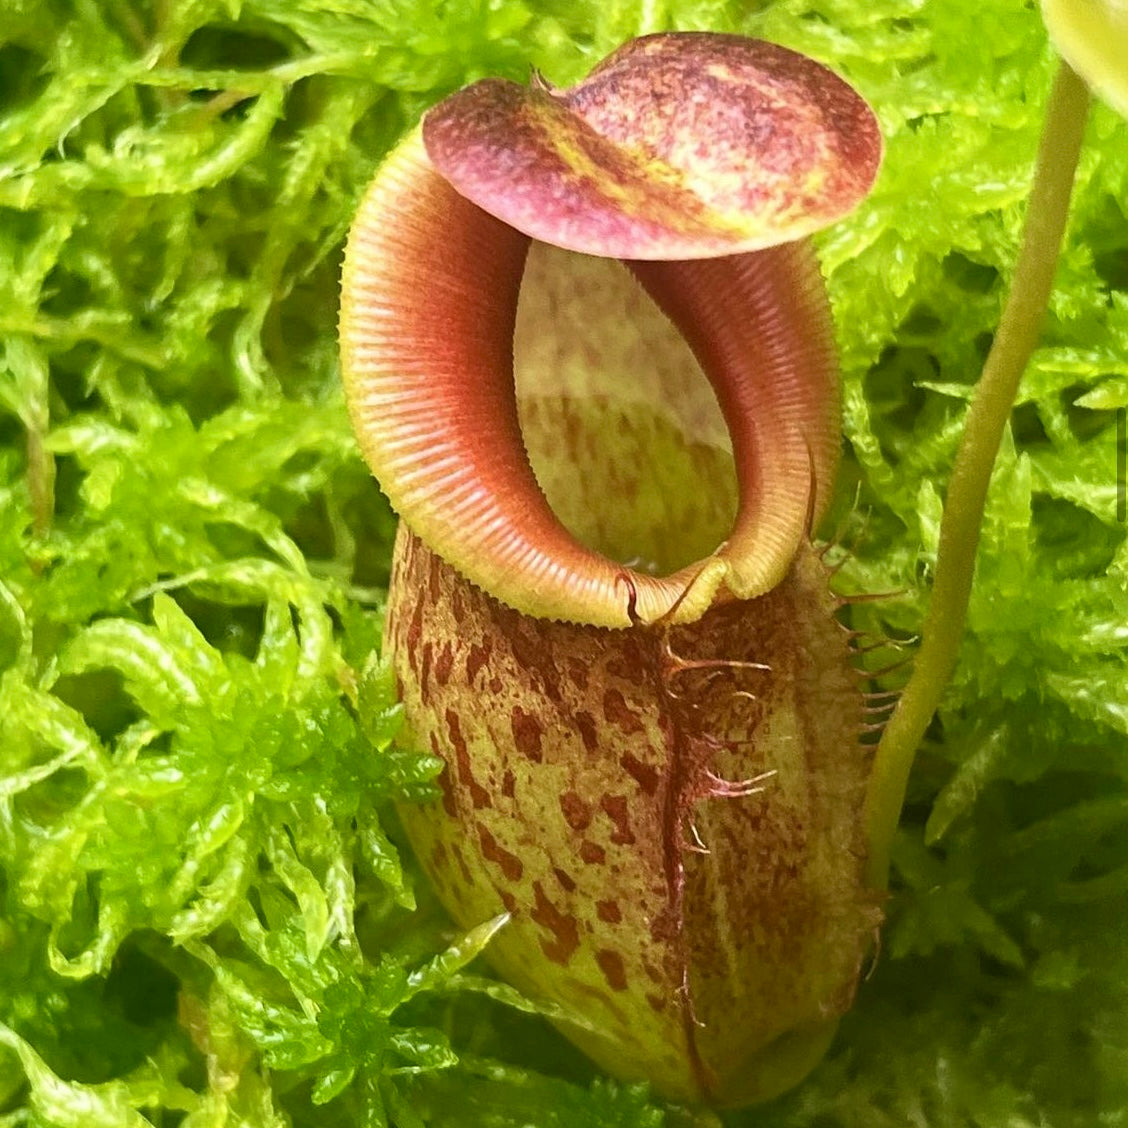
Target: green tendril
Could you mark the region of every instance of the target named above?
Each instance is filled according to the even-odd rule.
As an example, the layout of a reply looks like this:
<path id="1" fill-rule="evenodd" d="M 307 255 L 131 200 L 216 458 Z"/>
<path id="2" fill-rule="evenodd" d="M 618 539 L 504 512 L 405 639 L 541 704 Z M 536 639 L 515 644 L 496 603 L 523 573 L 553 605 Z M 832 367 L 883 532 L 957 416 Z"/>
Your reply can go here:
<path id="1" fill-rule="evenodd" d="M 879 743 L 867 795 L 868 877 L 872 887 L 883 888 L 888 880 L 891 846 L 902 808 L 913 758 L 955 667 L 967 613 L 986 498 L 994 465 L 1022 375 L 1038 340 L 1050 296 L 1091 99 L 1086 84 L 1065 64 L 1061 63 L 1052 88 L 1037 157 L 1023 241 L 1012 284 L 994 341 L 975 391 L 948 490 L 941 526 L 932 595 L 913 672 Z"/>

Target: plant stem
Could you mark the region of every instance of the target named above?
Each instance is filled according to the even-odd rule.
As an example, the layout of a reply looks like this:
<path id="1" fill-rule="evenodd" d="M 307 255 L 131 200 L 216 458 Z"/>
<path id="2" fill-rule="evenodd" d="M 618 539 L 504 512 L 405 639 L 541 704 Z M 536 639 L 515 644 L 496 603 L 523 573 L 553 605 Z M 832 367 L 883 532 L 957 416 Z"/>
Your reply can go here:
<path id="1" fill-rule="evenodd" d="M 900 817 L 913 757 L 955 667 L 967 611 L 986 496 L 991 474 L 1020 380 L 1037 341 L 1048 302 L 1069 208 L 1069 203 L 1089 105 L 1089 91 L 1083 82 L 1065 63 L 1060 63 L 1049 100 L 1034 173 L 1022 247 L 1000 323 L 970 406 L 960 448 L 957 452 L 942 519 L 932 595 L 913 672 L 878 746 L 866 801 L 866 821 L 869 850 L 867 877 L 872 888 L 884 888 L 888 880 L 892 840 Z"/>
<path id="2" fill-rule="evenodd" d="M 27 476 L 33 534 L 37 537 L 45 537 L 50 530 L 55 506 L 54 496 L 55 464 L 53 456 L 44 445 L 44 431 L 36 427 L 28 430 L 26 444 L 28 470 Z"/>

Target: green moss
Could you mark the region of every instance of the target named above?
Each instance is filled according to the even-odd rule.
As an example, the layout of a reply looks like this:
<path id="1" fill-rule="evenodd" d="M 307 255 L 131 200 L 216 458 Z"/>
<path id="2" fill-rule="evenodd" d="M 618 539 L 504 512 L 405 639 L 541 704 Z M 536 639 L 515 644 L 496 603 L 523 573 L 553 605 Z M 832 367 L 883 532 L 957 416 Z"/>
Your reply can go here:
<path id="1" fill-rule="evenodd" d="M 262 1125 L 675 1126 L 686 1115 L 598 1077 L 512 991 L 460 971 L 489 933 L 458 940 L 401 858 L 388 800 L 428 794 L 437 764 L 399 754 L 390 675 L 373 664 L 393 522 L 354 450 L 337 384 L 335 326 L 340 247 L 358 197 L 385 149 L 432 101 L 482 73 L 523 78 L 530 64 L 566 82 L 627 36 L 668 27 L 738 29 L 802 48 L 846 73 L 876 105 L 889 141 L 885 170 L 869 203 L 821 241 L 845 358 L 847 454 L 838 517 L 856 543 L 843 584 L 906 594 L 853 610 L 861 627 L 914 634 L 933 557 L 938 509 L 969 389 L 979 370 L 1012 268 L 1051 62 L 1037 14 L 1020 0 L 685 2 L 183 0 L 158 6 L 121 0 L 17 0 L 0 12 L 0 1125 Z M 1100 107 L 1092 121 L 1052 309 L 992 491 L 961 666 L 922 753 L 899 843 L 883 951 L 825 1064 L 796 1093 L 725 1123 L 799 1125 L 1115 1124 L 1128 1106 L 1128 540 L 1115 515 L 1115 414 L 1128 370 L 1128 126 Z"/>

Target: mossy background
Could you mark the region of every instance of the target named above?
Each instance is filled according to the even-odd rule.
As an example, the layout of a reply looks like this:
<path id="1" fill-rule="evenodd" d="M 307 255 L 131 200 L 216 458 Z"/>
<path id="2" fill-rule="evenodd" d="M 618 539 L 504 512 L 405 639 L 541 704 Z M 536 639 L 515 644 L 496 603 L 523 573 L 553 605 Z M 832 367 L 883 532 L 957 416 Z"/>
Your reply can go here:
<path id="1" fill-rule="evenodd" d="M 873 101 L 889 140 L 886 164 L 872 200 L 820 242 L 844 350 L 847 449 L 837 517 L 854 549 L 841 574 L 844 589 L 904 593 L 855 610 L 871 628 L 912 636 L 921 621 L 943 491 L 967 399 L 995 326 L 1015 253 L 1052 60 L 1035 6 L 1022 0 L 643 0 L 5 0 L 0 18 L 0 1126 L 501 1126 L 654 1128 L 690 1123 L 691 1115 L 599 1077 L 528 1005 L 468 962 L 489 935 L 456 936 L 398 849 L 389 799 L 426 794 L 438 765 L 395 751 L 396 707 L 376 650 L 393 521 L 354 449 L 338 388 L 335 331 L 340 249 L 358 197 L 386 148 L 431 102 L 482 74 L 573 80 L 626 37 L 663 28 L 741 30 L 803 49 L 844 73 Z M 1108 1126 L 1128 1123 L 1128 540 L 1116 516 L 1115 410 L 1128 402 L 1128 126 L 1100 106 L 1091 120 L 1071 226 L 1042 346 L 1028 372 L 995 478 L 961 666 L 919 759 L 896 859 L 882 951 L 829 1057 L 803 1087 L 769 1106 L 724 1116 L 728 1126 Z"/>

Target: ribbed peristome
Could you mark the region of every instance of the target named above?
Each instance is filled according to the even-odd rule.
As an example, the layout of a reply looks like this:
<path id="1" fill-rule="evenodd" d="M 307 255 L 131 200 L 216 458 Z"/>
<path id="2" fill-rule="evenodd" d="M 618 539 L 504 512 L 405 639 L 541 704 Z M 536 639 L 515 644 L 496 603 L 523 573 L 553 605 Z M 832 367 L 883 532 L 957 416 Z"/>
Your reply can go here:
<path id="1" fill-rule="evenodd" d="M 535 243 L 529 275 L 566 293 L 596 271 L 610 297 L 585 313 L 591 336 L 567 336 L 547 323 L 556 315 L 552 302 L 528 298 L 539 324 L 522 337 L 552 341 L 558 356 L 581 353 L 600 386 L 560 387 L 566 365 L 549 372 L 514 362 L 513 344 L 519 296 L 532 241 L 459 196 L 432 168 L 417 133 L 393 152 L 361 205 L 346 257 L 341 327 L 343 370 L 350 409 L 365 456 L 396 510 L 426 544 L 485 591 L 525 614 L 602 626 L 626 626 L 633 620 L 693 621 L 718 599 L 753 597 L 777 583 L 828 497 L 837 455 L 838 392 L 831 325 L 817 266 L 806 242 L 710 260 L 630 263 L 630 271 L 674 324 L 659 315 L 618 263 L 594 263 Z M 544 401 L 546 388 L 574 408 L 589 396 L 589 407 L 630 400 L 654 373 L 629 368 L 640 360 L 662 369 L 683 392 L 680 417 L 711 416 L 718 465 L 734 459 L 737 502 L 730 527 L 704 522 L 689 538 L 703 553 L 657 575 L 636 563 L 670 558 L 663 544 L 681 539 L 685 528 L 652 526 L 645 541 L 617 558 L 568 530 L 584 523 L 557 511 L 597 506 L 612 515 L 655 486 L 640 477 L 623 490 L 623 464 L 589 465 L 586 480 L 567 483 L 568 466 L 550 467 L 559 443 L 544 422 L 522 426 L 517 400 Z M 695 504 L 704 492 L 731 496 L 732 480 L 712 474 L 661 485 Z M 648 354 L 639 358 L 615 344 L 619 332 L 637 337 L 644 328 Z M 575 444 L 598 443 L 599 412 L 588 412 L 587 435 L 574 434 Z M 534 469 L 558 487 L 547 498 Z M 629 328 L 622 320 L 627 307 L 637 312 Z"/>

